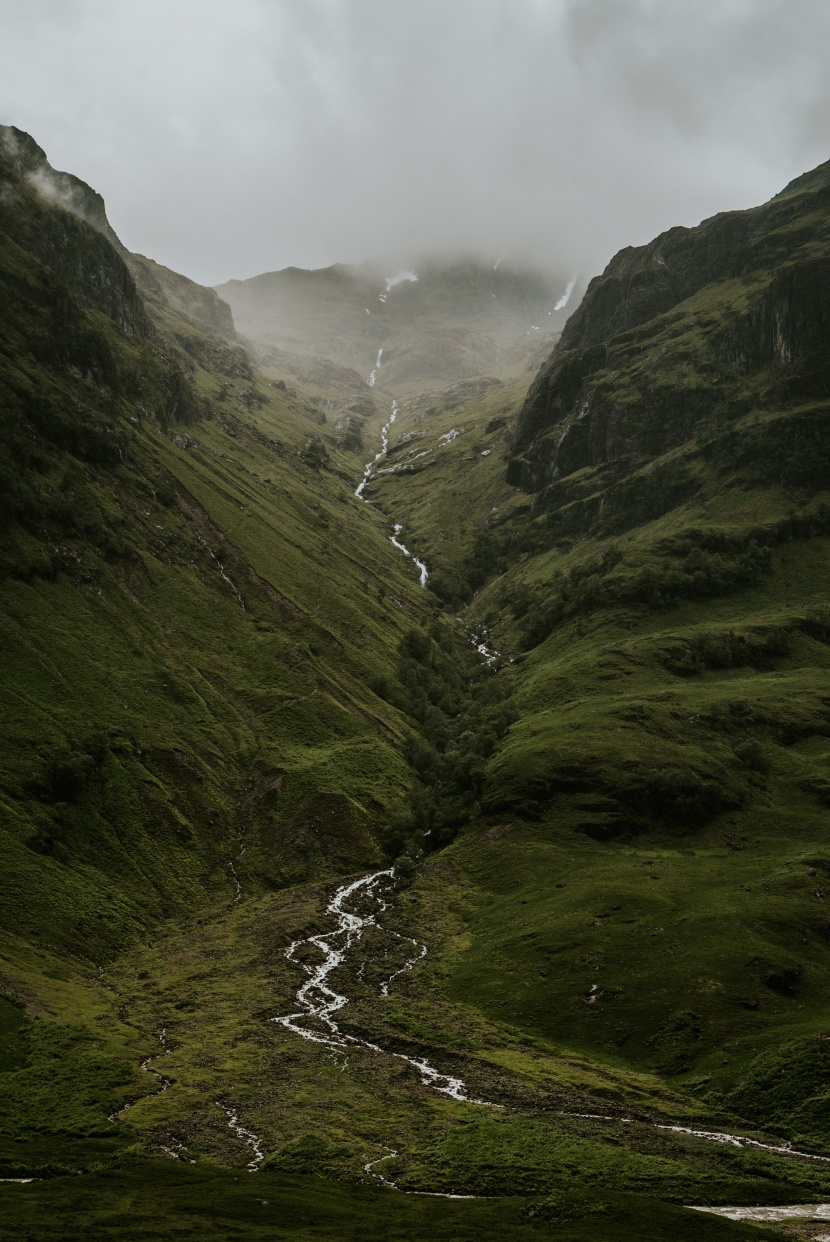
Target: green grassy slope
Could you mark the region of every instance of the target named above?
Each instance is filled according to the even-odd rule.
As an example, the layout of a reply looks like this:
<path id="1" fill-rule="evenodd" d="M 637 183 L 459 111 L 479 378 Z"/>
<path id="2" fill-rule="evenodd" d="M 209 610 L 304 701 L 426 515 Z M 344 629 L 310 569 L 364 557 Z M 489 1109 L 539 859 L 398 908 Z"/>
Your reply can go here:
<path id="1" fill-rule="evenodd" d="M 256 378 L 242 349 L 210 328 L 216 296 L 158 269 L 149 315 L 118 250 L 80 217 L 43 198 L 11 164 L 3 163 L 2 238 L 0 242 L 3 530 L 0 888 L 4 989 L 41 1018 L 46 1050 L 6 1121 L 5 1134 L 41 1135 L 38 1159 L 74 1165 L 119 1145 L 106 1118 L 114 1089 L 135 1080 L 142 1038 L 91 1000 L 89 976 L 162 920 L 233 901 L 236 876 L 248 894 L 377 862 L 387 809 L 405 793 L 412 778 L 400 752 L 405 723 L 399 711 L 369 689 L 371 677 L 396 662 L 399 637 L 432 606 L 387 539 L 384 521 L 351 495 L 358 464 L 322 435 L 314 407 Z M 70 1057 L 62 1080 L 88 1082 L 92 1101 L 69 1092 L 56 1125 L 49 1118 L 62 1091 L 51 1069 Z"/>
<path id="2" fill-rule="evenodd" d="M 657 1203 L 641 1195 L 612 1193 L 558 1196 L 534 1200 L 496 1199 L 465 1203 L 344 1186 L 335 1182 L 265 1173 L 253 1178 L 159 1162 L 139 1169 L 128 1168 L 82 1180 L 64 1179 L 33 1186 L 0 1186 L 0 1237 L 73 1242 L 86 1238 L 134 1238 L 173 1239 L 189 1235 L 207 1239 L 341 1239 L 345 1242 L 419 1242 L 430 1239 L 464 1242 L 480 1239 L 555 1239 L 559 1242 L 589 1242 L 610 1225 L 615 1239 L 656 1242 L 669 1236 L 685 1242 L 727 1242 L 747 1237 L 747 1226 Z M 785 1238 L 778 1230 L 761 1226 L 751 1232 L 761 1242 Z"/>
<path id="3" fill-rule="evenodd" d="M 123 285 L 127 304 L 143 307 L 122 260 L 105 239 L 78 218 L 45 202 L 7 166 L 3 266 L 6 497 L 4 639 L 6 847 L 17 861 L 4 869 L 14 926 L 68 945 L 77 934 L 90 950 L 87 904 L 103 952 L 130 939 L 143 912 L 170 910 L 206 885 L 229 884 L 227 869 L 240 830 L 253 850 L 245 864 L 273 883 L 307 871 L 289 833 L 281 860 L 279 825 L 302 820 L 309 798 L 341 800 L 346 837 L 325 864 L 375 857 L 373 830 L 380 813 L 408 779 L 396 750 L 401 718 L 366 687 L 413 618 L 430 616 L 427 601 L 388 542 L 383 523 L 351 496 L 356 463 L 320 438 L 314 410 L 274 386 L 258 386 L 243 350 L 207 329 L 203 307 L 186 319 L 181 277 L 153 327 L 145 317 L 131 336 L 99 309 L 85 309 L 39 254 L 50 232 L 68 231 L 78 239 L 79 287 L 104 246 L 114 275 L 102 305 Z M 109 932 L 92 913 L 101 869 L 114 879 L 104 884 Z M 43 887 L 54 892 L 48 928 L 42 918 Z M 85 362 L 82 351 L 103 359 L 97 375 Z M 127 901 L 116 900 L 115 889 L 132 890 Z"/>
<path id="4" fill-rule="evenodd" d="M 456 605 L 478 588 L 466 615 L 471 629 L 490 629 L 490 645 L 514 660 L 499 676 L 512 683 L 518 718 L 489 762 L 481 828 L 450 847 L 471 893 L 470 946 L 453 968 L 453 996 L 610 1064 L 655 1070 L 707 1100 L 827 1149 L 828 917 L 827 791 L 830 786 L 830 704 L 826 360 L 816 341 L 827 312 L 828 186 L 826 166 L 763 208 L 671 233 L 644 249 L 624 252 L 594 284 L 515 419 L 485 435 L 498 393 L 472 395 L 462 413 L 415 411 L 397 468 L 375 490 L 380 504 L 408 519 L 412 546 L 430 562 L 439 592 L 448 580 Z M 451 451 L 465 487 L 446 478 Z M 466 434 L 438 448 L 451 422 Z M 779 337 L 764 326 L 776 314 Z"/>

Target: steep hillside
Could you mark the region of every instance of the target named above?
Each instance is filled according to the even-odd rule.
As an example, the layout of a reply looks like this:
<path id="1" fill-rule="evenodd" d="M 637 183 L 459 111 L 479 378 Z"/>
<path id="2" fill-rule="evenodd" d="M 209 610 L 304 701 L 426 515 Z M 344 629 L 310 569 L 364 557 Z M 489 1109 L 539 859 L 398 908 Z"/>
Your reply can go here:
<path id="1" fill-rule="evenodd" d="M 113 247 L 99 218 L 90 223 L 42 194 L 43 160 L 35 182 L 19 157 L 28 140 L 15 132 L 12 163 L 3 161 L 2 225 L 3 541 L 3 918 L 8 931 L 103 961 L 161 915 L 192 906 L 214 892 L 233 894 L 235 879 L 267 886 L 378 858 L 384 810 L 410 780 L 398 751 L 402 717 L 367 687 L 415 616 L 430 616 L 422 592 L 406 571 L 375 515 L 351 499 L 351 467 L 321 435 L 317 411 L 281 389 L 257 383 L 245 352 L 234 343 L 231 315 L 215 294 Z"/>
<path id="2" fill-rule="evenodd" d="M 476 432 L 462 459 L 475 482 L 462 494 L 394 469 L 377 484 L 378 502 L 406 522 L 407 537 L 441 580 L 445 566 L 458 582 L 458 556 L 477 570 L 469 623 L 512 662 L 517 720 L 488 763 L 481 830 L 451 847 L 479 910 L 470 919 L 471 947 L 454 968 L 453 995 L 615 1063 L 654 1069 L 711 1100 L 826 1148 L 824 1048 L 828 1034 L 827 791 L 830 786 L 830 612 L 828 328 L 830 309 L 830 166 L 823 165 L 759 209 L 716 217 L 695 229 L 675 229 L 641 249 L 623 251 L 593 283 L 552 354 L 507 426 L 487 422 L 494 410 L 472 403 L 452 422 Z M 429 430 L 436 446 L 450 419 L 444 414 Z"/>

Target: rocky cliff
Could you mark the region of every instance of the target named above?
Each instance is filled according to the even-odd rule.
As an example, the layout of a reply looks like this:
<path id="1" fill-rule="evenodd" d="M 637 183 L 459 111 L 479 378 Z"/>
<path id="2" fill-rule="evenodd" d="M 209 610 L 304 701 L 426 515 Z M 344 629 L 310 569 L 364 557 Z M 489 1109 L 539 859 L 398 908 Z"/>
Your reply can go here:
<path id="1" fill-rule="evenodd" d="M 797 404 L 826 395 L 830 378 L 826 343 L 830 326 L 830 166 L 830 162 L 799 178 L 767 204 L 752 210 L 719 214 L 695 228 L 673 228 L 645 246 L 622 250 L 590 285 L 583 302 L 567 324 L 558 345 L 532 384 L 517 421 L 509 480 L 534 493 L 581 469 L 611 465 L 623 473 L 686 442 L 706 423 L 719 430 L 750 409 Z"/>

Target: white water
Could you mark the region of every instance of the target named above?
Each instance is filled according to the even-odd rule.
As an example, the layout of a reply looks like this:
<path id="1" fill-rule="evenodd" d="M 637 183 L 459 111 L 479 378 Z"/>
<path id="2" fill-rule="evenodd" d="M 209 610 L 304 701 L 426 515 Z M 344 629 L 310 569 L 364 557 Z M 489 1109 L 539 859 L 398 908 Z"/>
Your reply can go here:
<path id="1" fill-rule="evenodd" d="M 200 541 L 216 564 L 221 577 L 232 589 L 243 611 L 246 610 L 243 598 L 236 586 L 227 574 L 223 565 L 218 559 L 203 537 L 199 536 Z"/>
<path id="2" fill-rule="evenodd" d="M 397 537 L 403 529 L 401 524 L 395 524 L 394 529 L 394 534 L 390 537 L 390 541 L 402 552 L 405 557 L 413 559 L 414 563 L 420 571 L 420 585 L 425 588 L 428 578 L 428 571 L 426 565 L 412 554 L 410 551 Z"/>
<path id="3" fill-rule="evenodd" d="M 238 875 L 236 864 L 240 863 L 246 851 L 246 846 L 242 829 L 240 828 L 237 834 L 237 842 L 238 848 L 236 859 L 229 861 L 228 868 L 231 874 L 236 890 L 233 904 L 237 904 L 241 900 L 242 894 L 242 889 L 241 882 Z"/>
<path id="4" fill-rule="evenodd" d="M 715 1214 L 735 1221 L 744 1220 L 763 1222 L 775 1222 L 796 1219 L 823 1221 L 830 1221 L 830 1203 L 824 1204 L 804 1204 L 780 1206 L 750 1206 L 718 1207 L 687 1205 L 693 1210 Z M 825 1234 L 813 1239 L 813 1242 L 820 1242 L 830 1236 Z"/>
<path id="5" fill-rule="evenodd" d="M 483 630 L 479 633 L 474 632 L 470 634 L 470 640 L 478 652 L 486 661 L 489 666 L 500 657 L 500 653 L 488 647 L 486 642 L 487 634 L 487 630 Z"/>
<path id="6" fill-rule="evenodd" d="M 246 1166 L 249 1172 L 257 1172 L 261 1163 L 265 1159 L 261 1148 L 262 1140 L 251 1131 L 240 1125 L 236 1111 L 216 1100 L 216 1105 L 225 1113 L 228 1119 L 228 1126 L 254 1153 L 252 1158 Z"/>
<path id="7" fill-rule="evenodd" d="M 141 1070 L 153 1076 L 158 1080 L 159 1086 L 157 1090 L 151 1094 L 160 1095 L 166 1092 L 172 1086 L 172 1082 L 156 1070 L 152 1069 L 151 1065 L 160 1058 L 170 1054 L 172 1050 L 167 1043 L 166 1034 L 166 1028 L 162 1028 L 157 1037 L 161 1045 L 161 1051 L 146 1058 L 140 1065 Z M 126 1104 L 120 1109 L 109 1115 L 109 1120 L 113 1121 L 127 1113 L 140 1100 L 135 1100 Z M 138 1098 L 143 1099 L 149 1098 L 144 1096 Z"/>
<path id="8" fill-rule="evenodd" d="M 145 1072 L 155 1077 L 159 1084 L 158 1089 L 150 1095 L 162 1095 L 172 1087 L 172 1081 L 151 1067 L 156 1060 L 171 1053 L 173 1049 L 168 1045 L 166 1028 L 163 1028 L 157 1037 L 161 1045 L 161 1051 L 148 1057 L 141 1063 L 140 1068 Z M 163 1151 L 173 1159 L 187 1161 L 189 1157 L 185 1145 L 175 1138 L 169 1138 L 169 1146 L 161 1145 Z M 128 1103 L 114 1113 L 109 1115 L 109 1120 L 114 1121 L 125 1114 L 140 1101 L 136 1100 Z M 195 1159 L 190 1159 L 190 1163 L 196 1163 Z M 149 1098 L 144 1095 L 141 1100 Z"/>
<path id="9" fill-rule="evenodd" d="M 822 1162 L 830 1163 L 830 1157 L 803 1152 L 792 1148 L 789 1144 L 785 1142 L 779 1145 L 765 1143 L 742 1136 L 721 1132 L 713 1132 L 693 1129 L 676 1125 L 668 1125 L 662 1124 L 655 1127 L 679 1133 L 684 1133 L 710 1141 L 729 1144 L 738 1147 L 754 1147 L 784 1155 Z"/>
<path id="10" fill-rule="evenodd" d="M 299 963 L 308 977 L 295 994 L 300 1007 L 296 1012 L 269 1019 L 309 1041 L 336 1050 L 359 1046 L 380 1055 L 402 1061 L 416 1069 L 423 1084 L 460 1102 L 483 1105 L 490 1103 L 470 1096 L 462 1079 L 440 1072 L 426 1060 L 387 1050 L 371 1042 L 342 1032 L 334 1016 L 349 1003 L 349 997 L 330 986 L 330 977 L 347 959 L 351 950 L 359 944 L 368 928 L 373 927 L 413 945 L 416 951 L 401 968 L 389 975 L 380 988 L 381 994 L 388 995 L 389 984 L 397 976 L 412 969 L 427 953 L 426 945 L 381 927 L 375 913 L 382 913 L 388 907 L 379 889 L 394 877 L 394 868 L 371 873 L 338 888 L 325 911 L 335 919 L 336 925 L 332 930 L 292 942 L 284 954 L 291 961 L 296 961 L 296 952 L 302 945 L 312 945 L 323 954 L 323 961 L 316 966 Z M 361 916 L 346 907 L 346 903 L 357 894 L 372 898 L 377 910 Z"/>
<path id="11" fill-rule="evenodd" d="M 777 1145 L 765 1143 L 740 1135 L 723 1132 L 700 1130 L 689 1127 L 652 1122 L 637 1123 L 634 1118 L 596 1114 L 563 1112 L 558 1115 L 629 1124 L 645 1124 L 661 1130 L 690 1135 L 707 1141 L 731 1145 L 739 1148 L 752 1147 L 791 1157 L 830 1163 L 830 1157 L 800 1151 L 784 1143 Z M 690 1209 L 719 1215 L 735 1221 L 742 1220 L 762 1222 L 774 1222 L 789 1219 L 830 1220 L 830 1204 L 771 1206 L 764 1205 L 715 1207 L 698 1205 L 686 1205 Z M 812 1242 L 830 1242 L 830 1234 L 815 1237 Z"/>
<path id="12" fill-rule="evenodd" d="M 367 382 L 370 387 L 374 387 L 376 382 L 377 373 L 381 366 L 383 351 L 381 347 L 378 351 L 374 368 L 368 378 Z"/>
<path id="13" fill-rule="evenodd" d="M 375 1166 L 385 1161 L 395 1158 L 399 1153 L 392 1149 L 387 1149 L 387 1154 L 367 1163 L 363 1167 L 365 1172 L 381 1181 L 385 1185 L 394 1190 L 400 1190 L 395 1182 L 391 1181 L 375 1170 Z"/>
<path id="14" fill-rule="evenodd" d="M 740 1148 L 753 1147 L 783 1155 L 797 1158 L 830 1163 L 830 1157 L 805 1152 L 792 1148 L 787 1142 L 777 1145 L 765 1143 L 745 1136 L 722 1132 L 702 1130 L 682 1126 L 648 1121 L 641 1123 L 659 1129 L 688 1135 L 712 1142 L 727 1144 Z M 560 1112 L 560 1116 L 568 1116 L 626 1124 L 639 1124 L 632 1118 L 607 1115 L 580 1113 Z"/>
<path id="15" fill-rule="evenodd" d="M 365 500 L 363 494 L 365 487 L 374 472 L 378 462 L 384 458 L 388 451 L 390 430 L 397 417 L 398 407 L 397 401 L 393 400 L 390 413 L 390 418 L 381 430 L 381 448 L 370 462 L 366 464 L 362 480 L 354 492 L 355 496 Z M 426 587 L 429 575 L 426 565 L 412 554 L 398 538 L 402 528 L 402 524 L 395 524 L 393 534 L 389 539 L 406 557 L 412 559 L 420 572 L 420 586 Z M 379 362 L 382 349 L 377 356 Z M 370 383 L 374 382 L 370 376 Z"/>
<path id="16" fill-rule="evenodd" d="M 575 274 L 568 283 L 564 293 L 560 298 L 555 305 L 554 310 L 560 310 L 565 308 L 569 301 L 577 280 L 577 275 Z"/>
<path id="17" fill-rule="evenodd" d="M 385 456 L 388 450 L 390 428 L 397 418 L 398 402 L 393 400 L 390 413 L 390 418 L 381 430 L 381 448 L 370 462 L 366 464 L 362 481 L 355 490 L 355 496 L 362 499 L 364 489 L 369 480 L 377 462 Z"/>

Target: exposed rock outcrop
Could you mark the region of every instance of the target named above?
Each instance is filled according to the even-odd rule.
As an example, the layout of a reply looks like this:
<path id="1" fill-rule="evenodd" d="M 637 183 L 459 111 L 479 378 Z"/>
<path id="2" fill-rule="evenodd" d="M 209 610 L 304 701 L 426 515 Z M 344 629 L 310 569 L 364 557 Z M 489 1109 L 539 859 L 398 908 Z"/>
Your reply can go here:
<path id="1" fill-rule="evenodd" d="M 695 228 L 674 228 L 645 246 L 622 250 L 590 285 L 582 303 L 566 325 L 560 341 L 531 386 L 517 422 L 508 479 L 531 492 L 584 468 L 616 463 L 631 469 L 686 442 L 704 420 L 722 423 L 753 408 L 825 397 L 830 386 L 830 367 L 826 347 L 830 325 L 830 166 L 829 162 L 798 179 L 767 204 L 748 211 L 719 214 Z"/>

